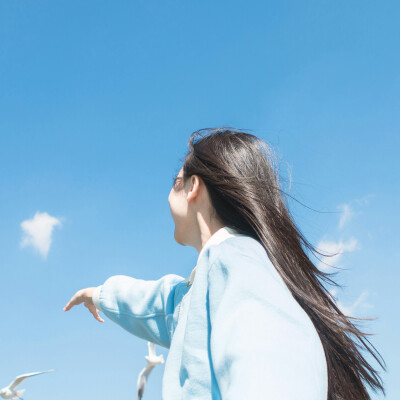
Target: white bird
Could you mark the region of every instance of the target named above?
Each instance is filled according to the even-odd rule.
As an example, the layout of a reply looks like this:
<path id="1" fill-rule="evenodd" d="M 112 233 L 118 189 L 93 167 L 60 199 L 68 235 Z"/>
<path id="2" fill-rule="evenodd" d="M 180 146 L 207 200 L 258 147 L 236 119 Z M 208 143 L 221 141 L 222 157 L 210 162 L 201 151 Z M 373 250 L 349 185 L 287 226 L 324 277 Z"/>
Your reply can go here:
<path id="1" fill-rule="evenodd" d="M 18 399 L 23 400 L 21 397 L 22 395 L 25 391 L 25 389 L 17 390 L 18 391 L 15 390 L 17 386 L 21 384 L 21 382 L 30 377 L 33 376 L 44 373 L 54 371 L 54 369 L 50 369 L 45 371 L 29 373 L 20 375 L 15 378 L 8 386 L 0 390 L 0 396 L 5 399 Z"/>
<path id="2" fill-rule="evenodd" d="M 147 342 L 148 345 L 149 355 L 145 356 L 145 358 L 147 361 L 147 366 L 140 372 L 137 383 L 137 400 L 141 400 L 143 395 L 148 376 L 156 364 L 164 364 L 163 354 L 157 356 L 155 352 L 155 344 L 151 342 Z"/>

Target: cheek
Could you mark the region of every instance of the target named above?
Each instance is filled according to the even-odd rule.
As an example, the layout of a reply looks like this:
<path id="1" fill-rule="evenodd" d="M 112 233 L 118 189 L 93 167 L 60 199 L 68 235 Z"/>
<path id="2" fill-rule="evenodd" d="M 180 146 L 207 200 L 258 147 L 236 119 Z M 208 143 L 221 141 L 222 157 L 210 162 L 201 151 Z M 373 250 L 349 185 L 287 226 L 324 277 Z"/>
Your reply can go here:
<path id="1" fill-rule="evenodd" d="M 175 220 L 178 220 L 184 217 L 187 213 L 187 204 L 184 197 L 171 191 L 170 196 L 169 194 L 168 200 L 172 216 L 173 216 Z"/>
<path id="2" fill-rule="evenodd" d="M 167 201 L 168 200 L 169 207 L 170 206 L 171 208 L 171 203 L 172 189 L 169 194 Z"/>
<path id="3" fill-rule="evenodd" d="M 172 189 L 169 195 L 168 200 L 168 201 L 172 216 L 176 215 L 179 209 L 178 203 L 178 199 L 176 195 L 176 193 L 175 195 Z"/>

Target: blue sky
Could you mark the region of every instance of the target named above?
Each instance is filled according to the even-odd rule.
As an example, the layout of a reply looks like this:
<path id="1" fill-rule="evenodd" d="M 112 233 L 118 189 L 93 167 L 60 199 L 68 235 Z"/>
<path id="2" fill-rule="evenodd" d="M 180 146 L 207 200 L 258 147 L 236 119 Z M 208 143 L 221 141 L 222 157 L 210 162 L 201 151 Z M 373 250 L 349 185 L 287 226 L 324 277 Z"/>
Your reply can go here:
<path id="1" fill-rule="evenodd" d="M 174 227 L 167 200 L 174 174 L 179 170 L 190 133 L 200 128 L 227 125 L 250 130 L 269 143 L 282 159 L 282 175 L 292 174 L 291 194 L 315 212 L 293 201 L 289 208 L 306 237 L 314 244 L 329 249 L 340 249 L 345 253 L 334 262 L 343 269 L 335 279 L 345 288 L 334 293 L 342 307 L 357 317 L 378 317 L 362 325 L 387 363 L 388 373 L 383 375 L 389 400 L 400 398 L 399 365 L 397 288 L 399 279 L 399 195 L 400 59 L 398 49 L 400 8 L 397 2 L 333 1 L 238 2 L 128 1 L 41 1 L 3 0 L 0 4 L 0 250 L 1 279 L 0 311 L 3 318 L 0 336 L 0 388 L 21 373 L 55 368 L 55 372 L 26 380 L 24 400 L 132 399 L 138 374 L 144 366 L 147 344 L 108 320 L 99 324 L 83 305 L 65 313 L 61 309 L 78 289 L 101 284 L 110 276 L 120 274 L 155 280 L 170 272 L 187 277 L 198 259 L 195 248 L 179 246 L 173 238 Z M 22 223 L 33 219 L 36 213 L 46 213 L 50 236 L 38 242 L 41 253 L 25 239 Z M 157 366 L 150 377 L 144 398 L 160 399 L 163 366 Z M 167 350 L 156 346 L 156 351 L 167 356 Z"/>

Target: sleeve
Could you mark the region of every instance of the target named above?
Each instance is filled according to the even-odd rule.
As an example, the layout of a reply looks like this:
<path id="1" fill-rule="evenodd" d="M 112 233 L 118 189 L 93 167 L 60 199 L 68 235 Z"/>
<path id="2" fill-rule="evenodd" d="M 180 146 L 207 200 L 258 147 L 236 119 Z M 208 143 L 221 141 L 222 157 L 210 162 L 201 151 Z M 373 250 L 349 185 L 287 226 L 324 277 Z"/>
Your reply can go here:
<path id="1" fill-rule="evenodd" d="M 322 399 L 316 388 L 320 386 L 324 376 L 319 374 L 318 365 L 313 357 L 313 341 L 300 322 L 288 310 L 293 304 L 288 292 L 284 289 L 273 271 L 254 259 L 241 257 L 229 258 L 228 260 L 218 259 L 212 264 L 208 272 L 208 294 L 207 309 L 210 326 L 209 345 L 210 364 L 217 384 L 218 398 L 231 400 L 258 399 L 290 400 L 295 399 Z"/>
<path id="2" fill-rule="evenodd" d="M 146 280 L 120 275 L 113 276 L 106 280 L 104 284 L 96 288 L 93 297 L 95 306 L 100 310 L 110 319 L 135 336 L 154 343 L 169 349 L 171 338 L 171 325 L 175 304 L 174 300 L 176 288 L 182 282 L 186 280 L 182 277 L 174 274 L 168 274 L 157 280 Z"/>
<path id="3" fill-rule="evenodd" d="M 99 300 L 100 291 L 102 287 L 102 285 L 96 287 L 92 295 L 92 299 L 93 303 L 98 310 L 102 311 L 101 308 Z"/>

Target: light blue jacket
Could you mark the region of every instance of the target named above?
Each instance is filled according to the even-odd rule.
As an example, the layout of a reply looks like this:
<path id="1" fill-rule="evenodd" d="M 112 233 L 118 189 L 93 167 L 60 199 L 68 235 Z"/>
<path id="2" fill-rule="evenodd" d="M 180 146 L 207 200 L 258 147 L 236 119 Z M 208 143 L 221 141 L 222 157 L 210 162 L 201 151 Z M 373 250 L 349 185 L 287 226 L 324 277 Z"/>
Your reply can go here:
<path id="1" fill-rule="evenodd" d="M 145 280 L 124 276 L 112 276 L 99 288 L 95 304 L 109 318 L 134 335 L 169 349 L 163 377 L 162 390 L 162 400 L 210 399 L 237 400 L 261 399 L 276 400 L 327 400 L 327 366 L 323 348 L 318 334 L 308 316 L 291 294 L 284 282 L 270 261 L 264 248 L 258 241 L 247 235 L 240 235 L 229 227 L 223 227 L 212 235 L 201 250 L 195 270 L 195 280 L 187 288 L 188 280 L 174 274 L 168 274 L 157 280 Z"/>

